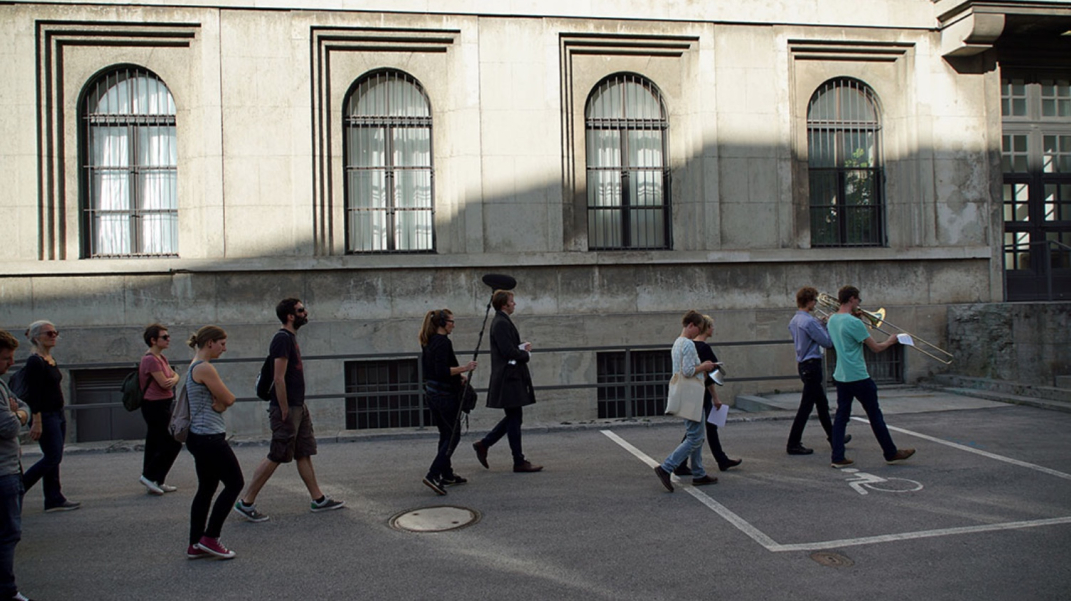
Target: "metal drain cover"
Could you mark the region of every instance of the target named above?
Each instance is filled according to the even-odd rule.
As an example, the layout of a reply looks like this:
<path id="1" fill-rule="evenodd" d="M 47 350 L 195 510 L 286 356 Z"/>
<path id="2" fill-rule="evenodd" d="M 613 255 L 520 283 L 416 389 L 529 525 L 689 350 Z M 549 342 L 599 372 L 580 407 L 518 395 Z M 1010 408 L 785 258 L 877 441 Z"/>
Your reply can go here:
<path id="1" fill-rule="evenodd" d="M 854 561 L 847 557 L 839 553 L 828 551 L 816 551 L 810 554 L 811 559 L 824 566 L 837 568 L 850 567 L 854 565 Z"/>
<path id="2" fill-rule="evenodd" d="M 397 514 L 390 519 L 391 528 L 413 532 L 439 532 L 462 528 L 478 522 L 480 518 L 479 512 L 468 508 L 453 506 L 435 506 L 408 510 Z"/>

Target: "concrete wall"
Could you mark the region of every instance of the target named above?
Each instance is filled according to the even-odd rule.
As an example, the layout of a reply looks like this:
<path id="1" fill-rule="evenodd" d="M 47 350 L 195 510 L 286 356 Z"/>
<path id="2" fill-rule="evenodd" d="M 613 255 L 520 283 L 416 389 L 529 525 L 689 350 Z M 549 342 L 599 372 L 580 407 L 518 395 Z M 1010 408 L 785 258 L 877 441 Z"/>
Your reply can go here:
<path id="1" fill-rule="evenodd" d="M 956 356 L 956 374 L 1042 386 L 1055 386 L 1055 377 L 1071 375 L 1071 346 L 1068 342 L 1068 333 L 1071 329 L 1071 303 L 992 303 L 951 306 L 948 313 L 948 327 L 951 349 Z"/>
<path id="2" fill-rule="evenodd" d="M 301 337 L 305 355 L 417 352 L 416 333 L 424 311 L 448 305 L 458 316 L 455 347 L 472 349 L 489 292 L 478 279 L 486 272 L 505 272 L 517 277 L 520 332 L 539 348 L 671 344 L 682 312 L 693 307 L 715 316 L 717 341 L 785 340 L 796 288 L 810 284 L 830 293 L 849 282 L 862 288 L 867 308 L 887 307 L 891 320 L 937 343 L 950 344 L 948 307 L 1001 300 L 999 169 L 999 73 L 994 69 L 958 69 L 943 58 L 935 6 L 928 0 L 873 2 L 605 2 L 364 2 L 324 1 L 292 6 L 223 0 L 191 8 L 180 2 L 18 3 L 0 5 L 0 59 L 8 76 L 0 92 L 0 220 L 8 237 L 0 263 L 0 327 L 20 332 L 34 319 L 49 318 L 64 332 L 57 355 L 65 365 L 133 361 L 141 352 L 140 329 L 152 321 L 167 323 L 179 339 L 207 322 L 229 329 L 229 356 L 260 358 L 275 327 L 274 304 L 283 296 L 301 296 L 313 314 Z M 178 107 L 179 257 L 157 259 L 81 259 L 78 97 L 93 75 L 120 63 L 151 69 L 169 86 Z M 432 104 L 437 252 L 428 254 L 346 255 L 341 114 L 346 92 L 360 75 L 379 68 L 399 69 L 420 80 Z M 619 71 L 645 76 L 661 90 L 668 112 L 673 236 L 671 251 L 587 251 L 584 104 L 595 82 Z M 810 248 L 806 169 L 806 107 L 816 85 L 842 75 L 859 78 L 881 99 L 888 246 L 853 249 Z M 736 378 L 795 374 L 791 348 L 784 344 L 723 350 Z M 572 384 L 596 380 L 593 351 L 538 354 L 533 362 L 537 383 Z M 594 392 L 546 392 L 528 419 L 538 421 L 592 419 Z M 344 388 L 340 360 L 310 361 L 310 394 L 329 394 Z M 229 412 L 237 433 L 264 432 L 260 405 Z M 239 395 L 250 395 L 255 363 L 222 366 Z M 318 424 L 341 428 L 342 401 L 316 401 Z M 908 380 L 939 372 L 940 365 L 910 358 Z M 730 384 L 724 397 L 772 388 L 768 382 Z M 176 346 L 172 360 L 185 363 L 185 349 Z"/>

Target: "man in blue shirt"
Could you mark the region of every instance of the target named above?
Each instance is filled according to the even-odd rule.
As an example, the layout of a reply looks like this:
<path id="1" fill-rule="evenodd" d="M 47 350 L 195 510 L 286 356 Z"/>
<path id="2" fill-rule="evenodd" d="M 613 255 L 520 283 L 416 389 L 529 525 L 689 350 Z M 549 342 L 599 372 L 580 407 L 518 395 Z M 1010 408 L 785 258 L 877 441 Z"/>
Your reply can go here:
<path id="1" fill-rule="evenodd" d="M 875 341 L 859 317 L 860 293 L 855 286 L 844 286 L 838 291 L 839 311 L 829 318 L 828 330 L 837 355 L 837 364 L 834 374 L 837 390 L 837 409 L 833 424 L 832 443 L 832 468 L 842 468 L 852 465 L 853 461 L 845 457 L 845 429 L 850 416 L 853 399 L 858 399 L 866 412 L 872 429 L 882 449 L 885 460 L 890 464 L 901 462 L 916 453 L 914 449 L 898 449 L 891 438 L 878 403 L 877 389 L 867 370 L 862 350 L 864 343 L 873 353 L 879 353 L 899 342 L 894 335 L 880 343 Z"/>
<path id="2" fill-rule="evenodd" d="M 813 449 L 802 446 L 802 435 L 812 410 L 816 408 L 821 425 L 825 431 L 828 442 L 832 440 L 832 426 L 827 398 L 823 381 L 824 373 L 822 362 L 822 348 L 832 348 L 833 345 L 824 323 L 813 316 L 819 292 L 813 287 L 806 286 L 799 289 L 796 296 L 798 311 L 787 326 L 794 340 L 799 375 L 804 386 L 798 411 L 791 428 L 787 444 L 787 453 L 791 455 L 808 455 L 813 453 Z M 849 434 L 845 439 L 846 444 L 851 438 Z"/>

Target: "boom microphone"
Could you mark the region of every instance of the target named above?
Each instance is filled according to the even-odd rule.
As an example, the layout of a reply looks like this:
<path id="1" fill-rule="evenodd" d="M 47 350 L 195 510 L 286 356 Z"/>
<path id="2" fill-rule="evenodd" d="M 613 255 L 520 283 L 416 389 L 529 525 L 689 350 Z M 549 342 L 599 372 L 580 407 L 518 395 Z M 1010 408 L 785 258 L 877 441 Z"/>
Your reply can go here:
<path id="1" fill-rule="evenodd" d="M 517 284 L 516 280 L 511 276 L 500 274 L 485 274 L 482 278 L 483 283 L 495 290 L 513 290 Z"/>

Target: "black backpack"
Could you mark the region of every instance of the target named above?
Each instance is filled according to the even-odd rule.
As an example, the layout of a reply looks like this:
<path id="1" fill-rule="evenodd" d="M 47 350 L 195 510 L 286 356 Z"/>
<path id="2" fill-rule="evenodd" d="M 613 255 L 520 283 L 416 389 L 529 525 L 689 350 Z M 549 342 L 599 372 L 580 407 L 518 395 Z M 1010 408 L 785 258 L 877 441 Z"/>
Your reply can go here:
<path id="1" fill-rule="evenodd" d="M 271 401 L 271 393 L 274 387 L 274 359 L 269 355 L 265 360 L 255 381 L 255 386 L 256 396 L 261 399 L 267 401 Z"/>
<path id="2" fill-rule="evenodd" d="M 24 364 L 19 370 L 12 374 L 8 382 L 9 389 L 14 396 L 19 399 L 25 401 L 28 394 L 28 388 L 25 379 L 26 364 Z"/>
<path id="3" fill-rule="evenodd" d="M 120 388 L 122 395 L 122 402 L 125 408 L 131 412 L 138 410 L 142 404 L 145 393 L 152 381 L 151 375 L 144 388 L 139 387 L 139 368 L 125 377 L 122 382 Z"/>

